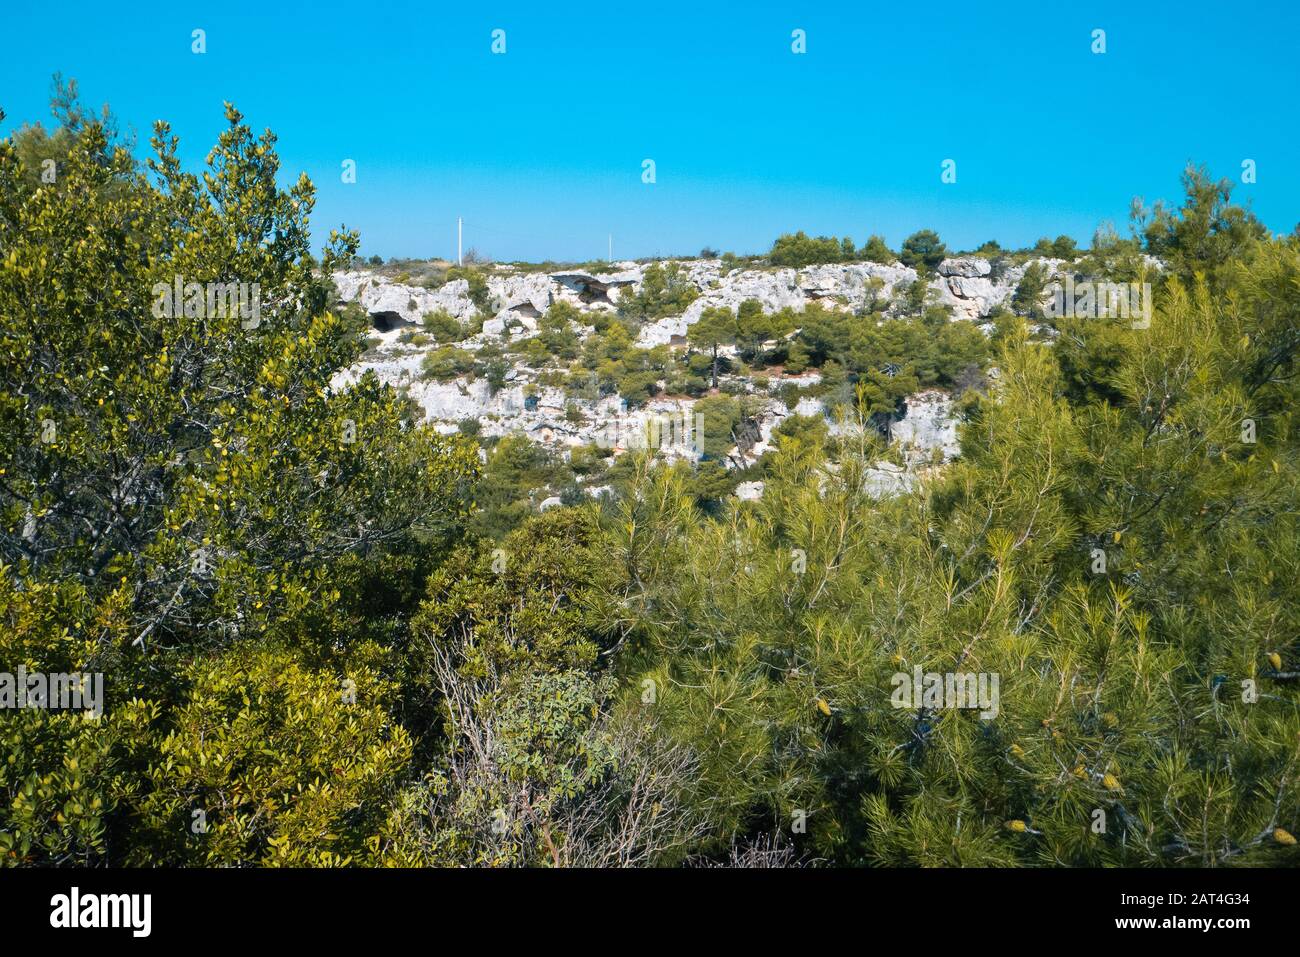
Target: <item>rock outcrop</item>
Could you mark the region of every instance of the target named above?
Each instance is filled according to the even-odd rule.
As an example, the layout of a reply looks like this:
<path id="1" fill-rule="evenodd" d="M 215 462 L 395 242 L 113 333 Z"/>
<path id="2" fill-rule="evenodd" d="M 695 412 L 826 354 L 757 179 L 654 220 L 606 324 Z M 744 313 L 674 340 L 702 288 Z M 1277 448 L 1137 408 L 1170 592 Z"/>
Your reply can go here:
<path id="1" fill-rule="evenodd" d="M 476 307 L 469 297 L 469 283 L 465 280 L 454 280 L 435 290 L 392 282 L 371 272 L 337 272 L 334 277 L 340 299 L 346 302 L 355 301 L 372 316 L 387 314 L 399 316 L 403 323 L 418 324 L 426 313 L 442 310 L 458 319 L 468 318 L 476 314 Z M 376 325 L 380 331 L 389 331 Z"/>
<path id="2" fill-rule="evenodd" d="M 678 264 L 685 278 L 699 289 L 699 296 L 679 315 L 644 324 L 637 343 L 646 348 L 681 337 L 708 307 L 738 308 L 743 301 L 755 299 L 769 312 L 789 308 L 801 310 L 813 302 L 850 311 L 866 311 L 886 301 L 917 278 L 915 269 L 900 264 L 854 263 L 813 265 L 799 269 L 725 269 L 721 260 L 687 260 Z M 487 279 L 490 320 L 504 318 L 537 319 L 556 301 L 568 302 L 581 311 L 613 311 L 623 289 L 640 290 L 646 266 L 629 261 L 605 273 L 564 270 L 551 273 L 496 272 Z M 406 285 L 366 271 L 345 271 L 334 276 L 342 301 L 356 301 L 373 317 L 377 330 L 384 333 L 402 324 L 417 324 L 425 313 L 440 310 L 462 321 L 481 313 L 470 296 L 467 280 L 455 280 L 435 289 Z M 954 318 L 978 321 L 1008 301 L 1027 267 L 1010 266 L 997 272 L 986 258 L 968 256 L 943 259 L 928 284 L 938 301 L 952 308 Z M 507 325 L 493 323 L 490 335 L 502 335 Z M 1042 260 L 1054 270 L 1058 261 Z"/>
<path id="3" fill-rule="evenodd" d="M 556 302 L 568 302 L 582 313 L 612 312 L 622 290 L 640 291 L 645 265 L 628 262 L 612 265 L 610 271 L 523 272 L 501 267 L 487 278 L 489 315 L 483 315 L 463 278 L 432 289 L 404 284 L 366 271 L 344 271 L 334 276 L 341 299 L 359 304 L 370 315 L 378 345 L 361 362 L 335 379 L 343 387 L 369 370 L 385 382 L 405 389 L 441 431 L 452 431 L 471 418 L 486 437 L 518 432 L 559 450 L 592 443 L 617 452 L 651 445 L 667 458 L 694 458 L 698 454 L 690 439 L 693 399 L 659 396 L 636 411 L 627 411 L 616 395 L 593 401 L 567 396 L 561 389 L 540 384 L 537 371 L 520 362 L 511 368 L 495 391 L 483 377 L 438 381 L 422 378 L 421 363 L 430 345 L 416 346 L 407 333 L 429 312 L 440 310 L 458 320 L 481 319 L 481 331 L 456 345 L 471 353 L 491 343 L 536 331 L 539 318 Z M 726 269 L 720 259 L 679 262 L 680 272 L 700 293 L 680 315 L 642 324 L 636 344 L 648 348 L 684 335 L 705 309 L 716 306 L 735 309 L 747 300 L 758 300 L 766 311 L 802 310 L 815 301 L 827 308 L 863 313 L 884 305 L 918 277 L 915 269 L 899 264 L 856 263 L 817 265 L 799 269 Z M 919 473 L 954 457 L 960 448 L 950 397 L 930 390 L 909 398 L 905 415 L 892 426 L 903 465 L 881 462 L 868 480 L 874 493 L 891 494 L 911 487 Z M 1018 265 L 996 270 L 988 260 L 969 256 L 944 259 L 928 282 L 934 299 L 949 306 L 955 319 L 981 320 L 1009 299 L 1026 268 Z M 753 465 L 771 447 L 773 431 L 790 415 L 824 415 L 827 409 L 817 397 L 804 396 L 791 409 L 773 394 L 752 393 L 764 399 L 741 440 L 724 459 L 731 469 Z M 820 375 L 813 371 L 780 382 L 802 386 L 816 384 Z M 761 497 L 763 483 L 746 483 L 740 493 L 745 498 Z M 847 426 L 831 423 L 833 433 Z M 590 327 L 578 326 L 581 337 Z"/>

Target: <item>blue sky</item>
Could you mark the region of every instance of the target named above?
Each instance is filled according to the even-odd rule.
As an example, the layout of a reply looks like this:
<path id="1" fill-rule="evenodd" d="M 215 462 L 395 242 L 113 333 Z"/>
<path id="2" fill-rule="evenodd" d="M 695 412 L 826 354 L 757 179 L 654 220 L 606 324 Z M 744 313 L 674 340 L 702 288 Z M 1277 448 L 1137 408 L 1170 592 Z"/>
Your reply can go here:
<path id="1" fill-rule="evenodd" d="M 341 223 L 360 230 L 366 255 L 454 256 L 456 216 L 465 218 L 465 244 L 500 259 L 603 259 L 612 232 L 616 258 L 696 252 L 702 247 L 757 253 L 783 231 L 886 237 L 893 246 L 917 228 L 936 228 L 951 248 L 970 248 L 991 237 L 1012 246 L 1065 232 L 1086 243 L 1103 219 L 1124 227 L 1132 196 L 1177 198 L 1179 172 L 1190 159 L 1239 180 L 1243 158 L 1257 161 L 1258 181 L 1237 190 L 1274 231 L 1288 231 L 1300 221 L 1299 4 L 1282 2 L 1033 3 L 780 3 L 512 3 L 141 3 L 132 6 L 11 4 L 0 71 L 1 133 L 24 121 L 46 120 L 51 73 L 77 78 L 87 102 L 108 102 L 144 145 L 154 118 L 170 120 L 189 163 L 198 166 L 222 127 L 221 101 L 232 99 L 256 129 L 275 129 L 287 181 L 304 169 L 320 188 L 313 224 L 319 237 Z M 191 53 L 191 30 L 206 30 L 207 54 Z M 1091 53 L 1091 31 L 1105 29 L 1107 53 Z M 506 54 L 491 53 L 492 30 L 506 30 Z M 940 183 L 943 160 L 956 161 L 957 183 Z M 806 31 L 807 53 L 791 53 L 793 29 Z M 657 183 L 641 183 L 642 160 L 655 160 Z M 341 183 L 341 162 L 357 163 L 357 183 Z"/>

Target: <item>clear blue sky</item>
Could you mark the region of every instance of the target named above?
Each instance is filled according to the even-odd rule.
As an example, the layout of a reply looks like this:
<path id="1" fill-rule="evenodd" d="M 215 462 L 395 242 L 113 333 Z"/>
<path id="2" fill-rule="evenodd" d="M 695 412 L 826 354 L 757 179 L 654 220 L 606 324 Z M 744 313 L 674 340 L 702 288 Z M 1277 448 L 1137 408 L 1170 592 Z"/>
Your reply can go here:
<path id="1" fill-rule="evenodd" d="M 0 130 L 46 118 L 51 73 L 77 78 L 87 102 L 108 102 L 145 145 L 154 118 L 171 121 L 189 162 L 198 166 L 221 128 L 221 101 L 233 100 L 257 130 L 269 125 L 277 134 L 287 180 L 305 169 L 320 189 L 313 224 L 319 237 L 341 223 L 360 230 L 365 254 L 426 256 L 455 254 L 455 217 L 466 219 L 465 243 L 499 259 L 602 259 L 611 231 L 617 257 L 694 252 L 703 247 L 761 252 L 778 233 L 796 229 L 854 237 L 882 232 L 894 247 L 916 228 L 936 228 L 951 247 L 972 247 L 991 237 L 1012 246 L 1067 232 L 1086 244 L 1102 219 L 1124 228 L 1131 196 L 1176 198 L 1179 172 L 1190 159 L 1237 180 L 1243 158 L 1258 162 L 1258 183 L 1237 190 L 1274 231 L 1288 231 L 1300 220 L 1299 3 L 1287 2 L 892 2 L 825 5 L 757 0 L 731 5 L 655 0 L 649 3 L 263 3 L 9 4 L 0 67 L 0 105 L 10 114 Z M 194 28 L 207 30 L 207 54 L 189 52 Z M 1092 29 L 1106 30 L 1107 53 L 1090 53 Z M 807 54 L 791 53 L 791 30 L 806 30 Z M 357 184 L 339 182 L 344 158 L 357 162 Z M 957 162 L 957 184 L 940 184 L 941 162 Z M 491 54 L 491 31 L 505 29 L 507 53 Z M 657 184 L 640 182 L 645 158 L 657 162 Z"/>

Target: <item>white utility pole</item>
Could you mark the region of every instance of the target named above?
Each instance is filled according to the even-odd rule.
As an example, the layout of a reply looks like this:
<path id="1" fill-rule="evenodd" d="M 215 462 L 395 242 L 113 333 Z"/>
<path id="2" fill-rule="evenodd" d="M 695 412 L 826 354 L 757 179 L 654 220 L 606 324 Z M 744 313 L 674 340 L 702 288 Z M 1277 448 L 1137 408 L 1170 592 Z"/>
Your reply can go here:
<path id="1" fill-rule="evenodd" d="M 457 265 L 459 266 L 463 265 L 462 258 L 463 219 L 458 217 L 458 230 L 457 253 Z"/>
<path id="2" fill-rule="evenodd" d="M 612 263 L 612 232 L 609 236 L 609 262 Z"/>

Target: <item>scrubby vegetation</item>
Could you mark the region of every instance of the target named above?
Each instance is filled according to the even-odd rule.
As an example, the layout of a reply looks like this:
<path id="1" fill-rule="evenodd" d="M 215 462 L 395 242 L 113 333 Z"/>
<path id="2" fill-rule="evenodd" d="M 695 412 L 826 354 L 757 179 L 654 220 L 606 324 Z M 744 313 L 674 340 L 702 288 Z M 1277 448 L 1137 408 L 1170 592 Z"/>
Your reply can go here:
<path id="1" fill-rule="evenodd" d="M 683 349 L 635 347 L 636 324 L 685 309 L 694 292 L 668 265 L 580 341 L 575 311 L 553 306 L 518 349 L 574 394 L 648 398 L 663 388 L 699 396 L 706 447 L 698 465 L 578 446 L 564 462 L 520 436 L 480 441 L 478 421 L 446 437 L 425 426 L 402 394 L 368 374 L 344 389 L 330 383 L 366 350 L 364 323 L 331 310 L 330 272 L 357 255 L 358 236 L 339 230 L 319 260 L 308 251 L 311 182 L 280 188 L 273 136 L 255 137 L 233 106 L 202 178 L 182 172 L 176 138 L 160 123 L 143 166 L 96 116 L 62 98 L 56 132 L 23 128 L 0 145 L 0 670 L 104 673 L 108 691 L 102 718 L 24 708 L 0 715 L 0 861 L 8 865 L 457 865 L 594 866 L 815 862 L 827 865 L 1242 865 L 1295 862 L 1300 790 L 1296 373 L 1300 341 L 1300 239 L 1271 236 L 1223 185 L 1192 169 L 1182 205 L 1139 210 L 1130 239 L 1103 232 L 1087 253 L 1051 244 L 1084 275 L 1154 283 L 1153 321 L 1043 317 L 1038 274 L 986 333 L 927 301 L 923 283 L 858 315 L 819 306 L 768 314 L 749 305 L 706 313 Z M 725 389 L 733 363 L 758 376 L 815 369 L 838 414 L 877 428 L 832 431 L 826 416 L 787 417 L 762 465 L 763 498 L 740 502 L 721 456 L 747 437 L 753 394 Z M 873 498 L 867 481 L 905 396 L 931 384 L 962 394 L 962 456 L 906 495 Z M 999 676 L 996 714 L 892 701 L 895 677 L 914 670 Z M 258 283 L 261 320 L 200 309 L 157 315 L 151 289 L 182 281 Z M 425 373 L 441 378 L 472 370 L 499 388 L 507 369 L 502 351 L 459 349 L 459 323 L 434 314 Z M 844 240 L 779 239 L 772 259 L 844 255 Z M 944 249 L 934 232 L 909 237 L 899 258 L 930 270 Z M 613 493 L 595 502 L 572 478 L 600 478 Z M 56 160 L 56 182 L 34 175 L 44 157 Z"/>
<path id="2" fill-rule="evenodd" d="M 627 288 L 619 300 L 619 316 L 630 321 L 644 321 L 681 313 L 698 295 L 698 290 L 681 276 L 677 263 L 670 263 L 664 266 L 654 262 L 646 269 L 640 289 L 634 292 Z"/>

